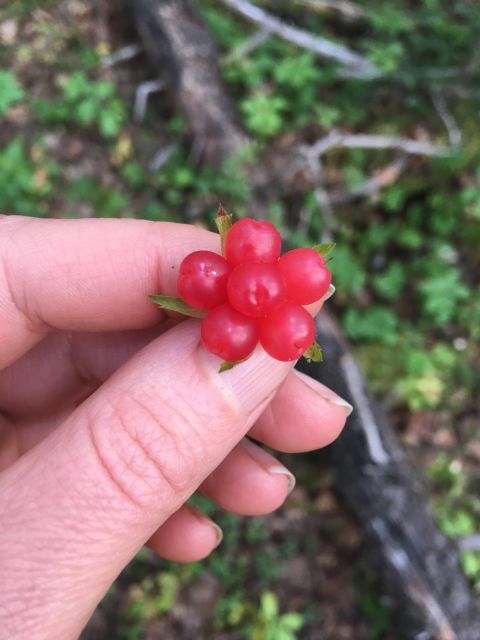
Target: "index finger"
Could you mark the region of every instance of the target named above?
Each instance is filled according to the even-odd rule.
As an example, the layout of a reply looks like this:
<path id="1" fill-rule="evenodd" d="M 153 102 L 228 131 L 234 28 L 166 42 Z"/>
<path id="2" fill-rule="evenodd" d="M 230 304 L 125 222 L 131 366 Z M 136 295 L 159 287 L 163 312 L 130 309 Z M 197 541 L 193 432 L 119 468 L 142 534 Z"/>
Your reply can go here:
<path id="1" fill-rule="evenodd" d="M 220 247 L 218 235 L 190 225 L 127 219 L 119 220 L 97 219 L 65 220 L 45 220 L 12 216 L 0 216 L 0 368 L 7 366 L 41 340 L 50 329 L 94 331 L 119 330 L 148 327 L 159 321 L 159 312 L 148 298 L 148 294 L 159 293 L 176 296 L 176 282 L 179 264 L 185 255 L 198 249 L 218 251 Z"/>

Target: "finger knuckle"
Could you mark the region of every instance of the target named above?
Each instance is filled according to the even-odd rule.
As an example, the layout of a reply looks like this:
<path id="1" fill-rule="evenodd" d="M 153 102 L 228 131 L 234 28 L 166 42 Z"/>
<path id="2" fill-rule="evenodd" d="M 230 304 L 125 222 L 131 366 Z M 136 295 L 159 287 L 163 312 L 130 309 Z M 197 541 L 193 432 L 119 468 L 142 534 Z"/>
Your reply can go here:
<path id="1" fill-rule="evenodd" d="M 101 409 L 88 413 L 88 428 L 91 441 L 99 462 L 117 492 L 137 508 L 146 509 L 172 498 L 187 497 L 192 481 L 192 476 L 202 457 L 202 445 L 190 423 L 190 416 L 181 413 L 178 406 L 173 407 L 162 399 L 160 412 L 155 410 L 156 404 L 149 398 L 129 390 L 114 401 L 103 403 Z"/>

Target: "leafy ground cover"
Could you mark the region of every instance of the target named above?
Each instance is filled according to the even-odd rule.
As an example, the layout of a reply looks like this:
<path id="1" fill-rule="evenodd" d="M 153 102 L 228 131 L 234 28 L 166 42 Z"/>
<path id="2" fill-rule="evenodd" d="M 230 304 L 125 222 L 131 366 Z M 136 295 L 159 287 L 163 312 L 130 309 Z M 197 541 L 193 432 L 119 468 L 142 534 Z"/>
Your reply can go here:
<path id="1" fill-rule="evenodd" d="M 255 142 L 248 156 L 231 159 L 220 171 L 191 163 L 191 143 L 184 123 L 163 92 L 153 95 L 142 123 L 132 121 L 136 85 L 155 76 L 143 53 L 114 67 L 101 64 L 112 51 L 138 40 L 122 6 L 79 0 L 15 0 L 0 10 L 0 211 L 47 217 L 138 217 L 156 220 L 182 220 L 209 227 L 219 199 L 242 215 L 250 196 L 242 172 L 266 148 L 292 143 L 312 144 L 332 130 L 393 136 L 450 145 L 461 131 L 460 147 L 444 157 L 408 156 L 398 174 L 387 173 L 400 154 L 392 149 L 334 148 L 323 156 L 323 190 L 348 196 L 338 199 L 330 220 L 314 188 L 300 189 L 269 202 L 270 217 L 292 243 L 309 245 L 333 234 L 337 247 L 332 265 L 337 292 L 333 305 L 376 393 L 388 405 L 410 455 L 428 482 L 440 526 L 449 536 L 464 537 L 475 532 L 480 524 L 478 407 L 480 322 L 480 124 L 479 53 L 480 15 L 473 3 L 442 0 L 363 2 L 355 19 L 334 11 L 315 9 L 313 1 L 257 3 L 300 27 L 355 49 L 378 66 L 383 75 L 372 81 L 338 78 L 339 67 L 272 35 L 245 56 L 238 53 L 255 29 L 217 2 L 202 0 L 198 6 L 219 47 L 222 72 L 243 123 Z M 321 454 L 287 459 L 300 484 L 280 513 L 261 519 L 246 520 L 214 511 L 226 534 L 222 547 L 205 563 L 182 568 L 141 554 L 114 586 L 86 632 L 84 638 L 239 638 L 287 640 L 291 638 L 395 638 L 380 590 L 359 560 L 360 536 L 337 502 Z M 480 553 L 470 550 L 463 555 L 464 570 L 480 590 Z M 371 177 L 383 176 L 383 187 L 363 197 L 349 197 Z"/>

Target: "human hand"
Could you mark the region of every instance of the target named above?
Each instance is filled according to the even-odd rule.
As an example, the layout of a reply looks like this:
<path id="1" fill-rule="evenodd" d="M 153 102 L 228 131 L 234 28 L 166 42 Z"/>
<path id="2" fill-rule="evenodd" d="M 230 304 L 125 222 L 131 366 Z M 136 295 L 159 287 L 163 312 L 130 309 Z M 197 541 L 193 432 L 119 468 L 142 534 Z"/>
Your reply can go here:
<path id="1" fill-rule="evenodd" d="M 11 640 L 62 639 L 77 637 L 110 584 L 144 544 L 164 557 L 188 562 L 207 556 L 219 542 L 219 529 L 209 520 L 184 503 L 197 488 L 224 508 L 246 516 L 271 512 L 285 500 L 294 478 L 274 457 L 243 437 L 247 434 L 277 450 L 292 452 L 319 448 L 331 442 L 341 431 L 350 407 L 330 390 L 292 369 L 292 364 L 275 361 L 258 348 L 245 363 L 218 375 L 219 360 L 200 347 L 197 320 L 171 320 L 150 302 L 148 293 L 176 294 L 177 269 L 183 257 L 196 249 L 218 250 L 218 235 L 190 226 L 129 220 L 42 220 L 0 215 L 0 637 Z"/>

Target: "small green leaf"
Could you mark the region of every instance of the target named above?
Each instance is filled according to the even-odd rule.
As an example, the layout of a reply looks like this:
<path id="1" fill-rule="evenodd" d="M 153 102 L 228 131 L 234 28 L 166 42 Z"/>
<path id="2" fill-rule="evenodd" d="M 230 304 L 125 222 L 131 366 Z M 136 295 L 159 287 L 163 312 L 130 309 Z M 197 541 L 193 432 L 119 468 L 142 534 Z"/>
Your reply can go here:
<path id="1" fill-rule="evenodd" d="M 239 361 L 235 362 L 224 361 L 221 365 L 218 372 L 221 373 L 230 370 L 242 362 Z"/>
<path id="2" fill-rule="evenodd" d="M 308 362 L 323 362 L 323 354 L 321 346 L 315 340 L 310 347 L 306 350 L 303 356 Z"/>
<path id="3" fill-rule="evenodd" d="M 178 298 L 160 295 L 149 295 L 150 299 L 160 307 L 165 310 L 174 311 L 195 318 L 203 318 L 206 316 L 206 312 L 202 310 L 194 308 L 187 304 L 180 298 Z"/>
<path id="4" fill-rule="evenodd" d="M 333 250 L 336 245 L 336 243 L 323 243 L 315 245 L 311 248 L 313 249 L 319 253 L 323 258 L 326 258 Z"/>
<path id="5" fill-rule="evenodd" d="M 217 216 L 215 219 L 215 223 L 220 234 L 221 240 L 221 252 L 222 256 L 225 256 L 225 244 L 227 235 L 229 231 L 233 224 L 232 220 L 233 216 L 226 211 L 222 205 L 220 205 L 217 212 Z"/>

